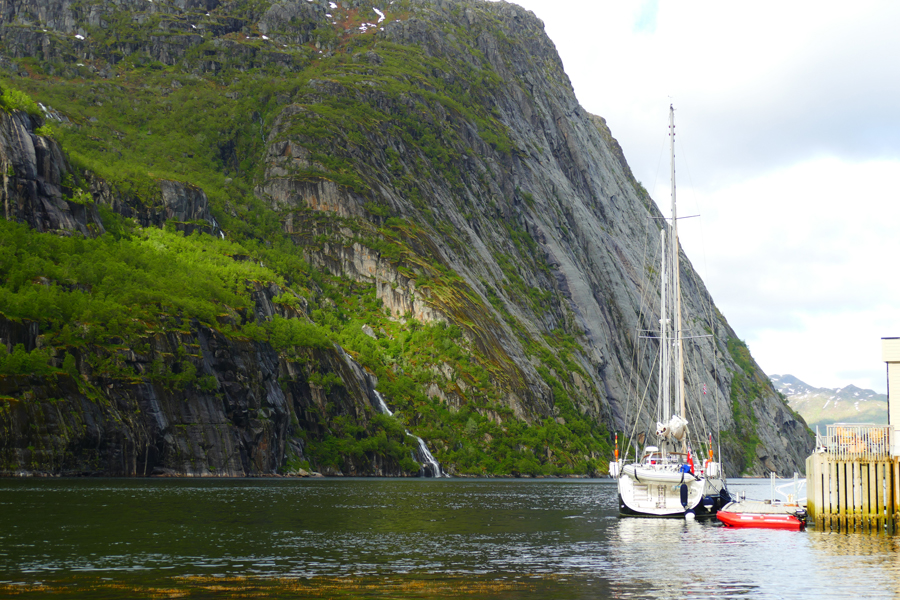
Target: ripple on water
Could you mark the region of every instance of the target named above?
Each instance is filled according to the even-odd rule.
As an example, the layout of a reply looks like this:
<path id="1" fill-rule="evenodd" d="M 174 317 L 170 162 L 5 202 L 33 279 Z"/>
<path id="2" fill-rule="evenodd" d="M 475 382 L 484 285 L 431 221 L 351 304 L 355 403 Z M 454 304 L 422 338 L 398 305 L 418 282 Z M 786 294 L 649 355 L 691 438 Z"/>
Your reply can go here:
<path id="1" fill-rule="evenodd" d="M 486 598 L 577 597 L 668 598 L 893 597 L 900 594 L 896 539 L 888 536 L 726 529 L 713 523 L 618 518 L 615 485 L 610 481 L 411 480 L 65 480 L 0 481 L 0 572 L 5 582 L 40 590 L 49 585 L 63 596 L 79 582 L 107 579 L 121 588 L 178 590 L 224 588 L 289 597 L 301 583 L 352 595 L 349 590 L 363 589 L 362 597 L 379 597 L 377 581 L 400 597 L 440 597 L 437 590 Z M 504 587 L 503 582 L 529 582 L 527 587 Z M 736 482 L 752 490 L 754 482 Z M 757 490 L 768 491 L 768 481 Z"/>

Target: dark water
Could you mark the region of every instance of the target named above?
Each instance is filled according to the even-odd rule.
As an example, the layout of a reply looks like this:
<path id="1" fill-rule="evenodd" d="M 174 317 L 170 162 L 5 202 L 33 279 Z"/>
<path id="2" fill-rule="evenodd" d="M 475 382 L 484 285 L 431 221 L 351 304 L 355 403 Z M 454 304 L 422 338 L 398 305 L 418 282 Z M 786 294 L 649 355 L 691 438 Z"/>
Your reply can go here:
<path id="1" fill-rule="evenodd" d="M 612 481 L 502 480 L 200 480 L 0 479 L 0 597 L 137 598 L 673 598 L 692 597 L 777 598 L 894 597 L 900 595 L 899 538 L 877 535 L 727 529 L 716 524 L 616 517 L 616 488 Z M 729 487 L 755 498 L 769 497 L 768 481 L 734 480 Z"/>

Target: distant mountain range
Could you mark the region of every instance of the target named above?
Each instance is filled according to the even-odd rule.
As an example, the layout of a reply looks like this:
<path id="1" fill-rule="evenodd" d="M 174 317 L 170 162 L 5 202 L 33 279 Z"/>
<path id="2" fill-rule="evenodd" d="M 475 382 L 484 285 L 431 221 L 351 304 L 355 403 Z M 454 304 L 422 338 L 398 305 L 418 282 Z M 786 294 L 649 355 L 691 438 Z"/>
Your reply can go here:
<path id="1" fill-rule="evenodd" d="M 790 407 L 801 414 L 812 429 L 819 425 L 821 430 L 828 424 L 843 422 L 854 423 L 886 424 L 888 415 L 887 396 L 868 389 L 862 389 L 853 385 L 849 385 L 842 388 L 816 388 L 791 375 L 771 375 L 770 379 L 776 389 L 787 397 Z"/>

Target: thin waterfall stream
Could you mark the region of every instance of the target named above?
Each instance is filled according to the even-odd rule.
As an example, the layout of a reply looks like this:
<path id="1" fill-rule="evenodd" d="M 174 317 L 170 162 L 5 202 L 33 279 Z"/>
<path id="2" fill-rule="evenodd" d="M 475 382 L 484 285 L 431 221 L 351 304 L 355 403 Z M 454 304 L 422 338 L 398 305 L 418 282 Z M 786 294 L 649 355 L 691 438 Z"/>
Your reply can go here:
<path id="1" fill-rule="evenodd" d="M 388 407 L 382 396 L 375 388 L 376 380 L 367 373 L 364 368 L 344 351 L 340 346 L 336 346 L 342 357 L 354 373 L 361 385 L 373 394 L 376 401 L 376 407 L 383 414 L 393 417 L 393 413 Z M 423 439 L 405 430 L 406 435 L 413 437 L 417 440 L 418 448 L 416 459 L 420 464 L 420 476 L 440 478 L 451 476 L 442 470 L 441 466 L 429 450 Z"/>
<path id="2" fill-rule="evenodd" d="M 406 434 L 417 439 L 418 445 L 418 460 L 422 465 L 420 471 L 420 475 L 427 477 L 433 477 L 437 478 L 444 477 L 450 477 L 442 469 L 440 465 L 428 449 L 423 439 L 410 433 L 407 429 Z M 377 406 L 380 412 L 389 416 L 393 416 L 393 412 L 388 407 L 382 396 L 378 391 L 373 389 L 373 392 L 377 401 Z"/>

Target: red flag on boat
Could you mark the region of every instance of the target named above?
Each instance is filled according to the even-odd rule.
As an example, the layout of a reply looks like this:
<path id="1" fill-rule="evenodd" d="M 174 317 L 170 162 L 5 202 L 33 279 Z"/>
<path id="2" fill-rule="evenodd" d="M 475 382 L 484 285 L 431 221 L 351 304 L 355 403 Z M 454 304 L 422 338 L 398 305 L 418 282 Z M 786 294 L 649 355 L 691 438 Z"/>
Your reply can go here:
<path id="1" fill-rule="evenodd" d="M 694 474 L 694 464 L 690 447 L 688 447 L 687 460 L 687 464 L 689 465 L 691 474 Z"/>

